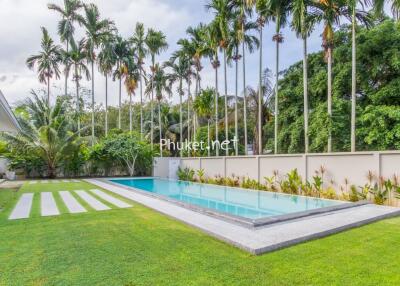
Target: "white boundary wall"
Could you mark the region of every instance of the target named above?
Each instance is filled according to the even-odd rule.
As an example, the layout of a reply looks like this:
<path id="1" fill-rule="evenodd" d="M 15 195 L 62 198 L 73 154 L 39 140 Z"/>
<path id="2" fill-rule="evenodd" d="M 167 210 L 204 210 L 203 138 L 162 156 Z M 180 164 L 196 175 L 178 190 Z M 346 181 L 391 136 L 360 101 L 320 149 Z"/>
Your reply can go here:
<path id="1" fill-rule="evenodd" d="M 8 169 L 7 167 L 8 163 L 8 160 L 6 158 L 0 157 L 0 174 L 5 174 Z"/>
<path id="2" fill-rule="evenodd" d="M 264 177 L 269 177 L 273 175 L 274 171 L 278 171 L 279 175 L 283 176 L 293 169 L 297 169 L 303 179 L 311 180 L 317 170 L 323 165 L 326 170 L 324 181 L 327 182 L 333 181 L 333 185 L 338 188 L 344 185 L 345 178 L 352 184 L 359 186 L 364 185 L 367 181 L 367 175 L 370 170 L 374 175 L 388 178 L 392 178 L 394 174 L 400 177 L 400 151 L 386 151 L 383 152 L 330 153 L 312 154 L 278 155 L 248 156 L 226 157 L 212 157 L 180 158 L 180 166 L 184 168 L 188 167 L 195 170 L 204 169 L 206 177 L 214 177 L 218 175 L 228 177 L 233 175 L 241 177 L 249 177 L 264 183 Z M 177 160 L 177 158 L 155 158 L 153 174 L 159 177 L 170 177 L 168 169 L 168 160 Z"/>

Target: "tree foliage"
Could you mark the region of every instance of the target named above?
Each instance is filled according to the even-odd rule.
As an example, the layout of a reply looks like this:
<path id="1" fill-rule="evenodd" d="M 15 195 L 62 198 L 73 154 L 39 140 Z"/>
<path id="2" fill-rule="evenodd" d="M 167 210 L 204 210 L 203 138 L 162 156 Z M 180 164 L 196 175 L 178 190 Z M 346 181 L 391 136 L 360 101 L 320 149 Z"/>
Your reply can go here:
<path id="1" fill-rule="evenodd" d="M 370 29 L 360 28 L 357 34 L 357 119 L 356 124 L 357 130 L 357 150 L 383 150 L 399 148 L 400 126 L 400 54 L 398 48 L 400 44 L 400 25 L 391 20 L 386 20 Z M 350 144 L 351 68 L 351 27 L 343 26 L 335 33 L 334 46 L 335 44 L 333 71 L 333 115 L 330 121 L 326 111 L 326 97 L 327 93 L 326 82 L 327 75 L 324 56 L 321 52 L 309 55 L 309 76 L 310 120 L 309 134 L 311 151 L 316 152 L 325 151 L 329 128 L 332 128 L 333 151 L 350 151 Z M 280 130 L 278 139 L 281 153 L 295 153 L 304 151 L 303 96 L 302 62 L 298 62 L 287 69 L 283 74 L 283 78 L 279 83 L 280 92 L 279 97 L 279 108 L 280 112 L 279 121 Z M 272 136 L 270 124 L 267 124 L 267 138 Z M 271 139 L 267 146 L 271 148 Z"/>

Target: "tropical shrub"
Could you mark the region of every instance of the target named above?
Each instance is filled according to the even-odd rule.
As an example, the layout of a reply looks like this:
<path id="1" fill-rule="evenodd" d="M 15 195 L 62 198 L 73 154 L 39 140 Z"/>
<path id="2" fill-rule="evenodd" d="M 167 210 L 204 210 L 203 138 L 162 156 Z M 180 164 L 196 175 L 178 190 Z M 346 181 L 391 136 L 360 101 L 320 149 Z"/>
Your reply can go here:
<path id="1" fill-rule="evenodd" d="M 283 193 L 294 194 L 299 194 L 301 190 L 302 184 L 302 179 L 300 175 L 298 173 L 297 169 L 293 169 L 295 170 L 290 171 L 286 176 L 287 179 L 280 182 L 280 186 L 281 190 Z"/>
<path id="2" fill-rule="evenodd" d="M 370 192 L 373 196 L 373 200 L 375 204 L 382 205 L 387 201 L 388 197 L 388 189 L 386 188 L 382 188 L 376 183 L 370 191 Z"/>
<path id="3" fill-rule="evenodd" d="M 205 171 L 204 169 L 200 169 L 196 171 L 199 182 L 204 183 L 206 182 L 205 175 Z"/>
<path id="4" fill-rule="evenodd" d="M 77 131 L 73 132 L 73 122 L 71 117 L 67 112 L 68 105 L 64 98 L 58 98 L 54 106 L 49 107 L 47 100 L 39 97 L 36 93 L 33 93 L 33 99 L 30 98 L 26 99 L 23 105 L 26 112 L 26 116 L 18 118 L 21 128 L 20 132 L 16 134 L 6 133 L 2 135 L 7 144 L 9 152 L 7 156 L 11 161 L 11 168 L 17 168 L 19 165 L 26 164 L 32 167 L 38 164 L 41 160 L 48 176 L 52 178 L 56 176 L 57 169 L 64 158 L 75 148 L 79 148 L 80 142 Z"/>
<path id="5" fill-rule="evenodd" d="M 127 133 L 113 134 L 105 138 L 93 148 L 92 158 L 101 158 L 103 162 L 117 162 L 125 167 L 130 176 L 133 176 L 139 174 L 148 174 L 151 168 L 152 164 L 153 152 L 150 145 L 145 142 L 140 141 L 140 135 L 133 132 L 131 133 Z"/>
<path id="6" fill-rule="evenodd" d="M 179 179 L 179 180 L 186 181 L 193 181 L 195 180 L 194 175 L 195 177 L 195 171 L 192 169 L 187 167 L 182 169 L 180 166 L 177 171 L 177 175 Z"/>

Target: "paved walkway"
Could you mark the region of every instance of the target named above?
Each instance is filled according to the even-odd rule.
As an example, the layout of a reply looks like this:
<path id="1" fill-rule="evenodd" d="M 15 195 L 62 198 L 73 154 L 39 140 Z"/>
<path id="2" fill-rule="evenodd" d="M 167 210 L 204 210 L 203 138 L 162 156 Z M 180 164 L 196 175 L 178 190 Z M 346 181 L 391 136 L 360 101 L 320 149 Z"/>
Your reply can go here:
<path id="1" fill-rule="evenodd" d="M 211 235 L 254 254 L 259 254 L 278 249 L 306 241 L 326 236 L 348 229 L 356 227 L 386 218 L 400 215 L 400 209 L 391 207 L 379 206 L 370 204 L 313 216 L 305 217 L 301 219 L 272 224 L 262 228 L 248 228 L 185 208 L 169 202 L 142 194 L 134 191 L 105 182 L 103 180 L 87 179 L 86 181 L 97 186 L 119 195 L 133 200 L 157 211 L 179 220 L 185 223 L 196 227 Z"/>
<path id="2" fill-rule="evenodd" d="M 11 220 L 29 218 L 30 216 L 34 196 L 40 196 L 40 213 L 42 217 L 60 215 L 60 211 L 56 201 L 52 192 L 42 192 L 40 193 L 23 193 L 20 197 L 9 218 Z M 92 208 L 97 211 L 110 210 L 111 208 L 98 199 L 99 198 L 109 203 L 117 208 L 128 208 L 133 206 L 100 190 L 96 189 L 89 191 L 98 197 L 96 197 L 92 195 L 87 191 L 80 190 L 74 191 L 78 196 Z M 60 191 L 59 193 L 61 198 L 69 213 L 83 213 L 88 211 L 72 194 L 73 191 Z"/>
<path id="3" fill-rule="evenodd" d="M 133 206 L 123 201 L 116 198 L 107 194 L 102 191 L 97 189 L 94 189 L 90 191 L 92 192 L 99 197 L 117 207 L 122 208 L 128 208 Z"/>
<path id="4" fill-rule="evenodd" d="M 41 195 L 41 215 L 44 216 L 55 216 L 60 214 L 52 193 L 50 192 L 42 192 Z"/>
<path id="5" fill-rule="evenodd" d="M 43 184 L 54 183 L 77 183 L 81 182 L 80 180 L 76 179 L 64 179 L 60 180 L 56 179 L 53 179 L 49 180 L 33 180 L 28 182 L 30 185 L 39 183 Z"/>
<path id="6" fill-rule="evenodd" d="M 87 210 L 72 196 L 70 192 L 66 191 L 60 191 L 59 193 L 62 199 L 70 213 L 78 213 L 87 212 Z"/>
<path id="7" fill-rule="evenodd" d="M 89 205 L 94 209 L 98 211 L 108 210 L 111 208 L 109 207 L 98 200 L 87 192 L 82 190 L 75 191 L 75 193 Z"/>
<path id="8" fill-rule="evenodd" d="M 24 193 L 20 198 L 17 204 L 9 217 L 10 220 L 27 218 L 29 217 L 32 205 L 33 197 L 34 193 Z"/>

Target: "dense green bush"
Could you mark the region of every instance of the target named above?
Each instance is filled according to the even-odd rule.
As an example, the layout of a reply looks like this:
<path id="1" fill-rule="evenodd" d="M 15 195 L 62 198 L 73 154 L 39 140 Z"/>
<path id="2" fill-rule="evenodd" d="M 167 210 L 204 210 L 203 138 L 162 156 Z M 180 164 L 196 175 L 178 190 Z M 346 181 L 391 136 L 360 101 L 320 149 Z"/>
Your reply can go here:
<path id="1" fill-rule="evenodd" d="M 94 146 L 90 152 L 89 158 L 97 164 L 101 165 L 105 169 L 106 175 L 110 168 L 117 165 L 123 166 L 130 176 L 137 175 L 149 175 L 151 172 L 153 153 L 150 145 L 146 142 L 140 141 L 140 135 L 133 132 L 131 133 L 110 134 L 110 136 L 106 137 Z"/>

